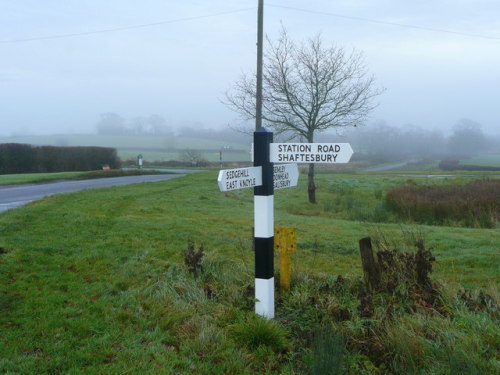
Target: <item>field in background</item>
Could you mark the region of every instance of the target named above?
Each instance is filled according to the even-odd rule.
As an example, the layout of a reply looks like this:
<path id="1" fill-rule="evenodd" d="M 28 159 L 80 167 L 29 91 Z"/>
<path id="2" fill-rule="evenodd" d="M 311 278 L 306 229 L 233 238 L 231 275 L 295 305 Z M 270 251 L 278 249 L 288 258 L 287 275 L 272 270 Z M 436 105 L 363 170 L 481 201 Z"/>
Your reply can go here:
<path id="1" fill-rule="evenodd" d="M 477 165 L 481 166 L 500 167 L 500 149 L 498 154 L 490 154 L 477 156 L 469 159 L 466 159 L 460 160 L 460 164 L 467 165 Z"/>
<path id="2" fill-rule="evenodd" d="M 206 161 L 214 163 L 220 161 L 220 154 L 221 150 L 223 163 L 232 162 L 250 162 L 251 136 L 246 144 L 198 138 L 160 135 L 156 136 L 110 136 L 86 134 L 78 135 L 71 134 L 69 135 L 26 136 L 0 137 L 0 143 L 24 143 L 36 145 L 73 146 L 93 146 L 112 147 L 117 149 L 119 157 L 123 160 L 135 160 L 139 154 L 143 155 L 144 161 L 151 162 L 157 161 L 182 160 L 182 154 L 186 149 L 199 151 L 201 155 Z M 394 169 L 398 171 L 425 171 L 436 172 L 440 171 L 438 165 L 440 160 L 432 160 L 428 161 L 410 161 L 407 165 Z M 496 167 L 500 167 L 500 154 L 486 154 L 469 159 L 460 160 L 461 165 L 476 165 Z M 350 163 L 348 170 L 356 165 L 361 168 L 366 164 L 367 167 L 374 164 L 367 161 Z M 342 166 L 335 169 L 344 169 Z M 394 163 L 399 161 L 395 159 Z"/>
<path id="3" fill-rule="evenodd" d="M 181 160 L 181 155 L 183 151 L 187 149 L 194 150 L 199 150 L 203 157 L 210 162 L 218 162 L 220 155 L 219 153 L 222 149 L 222 157 L 224 162 L 246 161 L 250 161 L 250 142 L 246 145 L 235 143 L 197 138 L 158 136 L 115 136 L 93 135 L 52 135 L 48 136 L 32 136 L 0 137 L 0 143 L 23 143 L 37 145 L 76 146 L 91 146 L 112 147 L 117 149 L 119 157 L 123 160 L 132 159 L 136 159 L 139 154 L 143 155 L 145 161 L 151 162 L 156 161 Z"/>

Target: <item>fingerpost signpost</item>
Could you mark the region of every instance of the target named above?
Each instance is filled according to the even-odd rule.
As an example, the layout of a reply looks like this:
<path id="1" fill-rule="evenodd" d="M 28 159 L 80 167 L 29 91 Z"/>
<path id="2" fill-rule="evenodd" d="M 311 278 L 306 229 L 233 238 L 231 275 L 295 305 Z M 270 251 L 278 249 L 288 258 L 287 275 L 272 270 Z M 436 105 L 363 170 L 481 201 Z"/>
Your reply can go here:
<path id="1" fill-rule="evenodd" d="M 218 184 L 221 191 L 228 191 L 254 187 L 254 221 L 255 263 L 255 313 L 268 318 L 274 318 L 274 190 L 290 187 L 297 185 L 299 176 L 297 163 L 348 163 L 353 153 L 351 146 L 347 143 L 273 143 L 273 133 L 263 128 L 254 132 L 254 167 L 226 170 L 220 170 L 218 177 Z M 293 162 L 293 164 L 274 164 L 276 162 L 282 163 Z"/>

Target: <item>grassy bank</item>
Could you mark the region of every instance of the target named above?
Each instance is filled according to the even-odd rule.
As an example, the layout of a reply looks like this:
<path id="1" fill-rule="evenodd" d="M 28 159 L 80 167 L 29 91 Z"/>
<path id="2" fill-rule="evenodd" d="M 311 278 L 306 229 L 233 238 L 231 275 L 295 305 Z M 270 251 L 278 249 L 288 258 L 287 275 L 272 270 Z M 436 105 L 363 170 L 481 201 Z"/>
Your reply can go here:
<path id="1" fill-rule="evenodd" d="M 252 251 L 253 199 L 251 190 L 220 193 L 216 183 L 217 172 L 206 172 L 166 182 L 117 187 L 53 196 L 0 215 L 0 372 L 7 374 L 256 374 L 319 374 L 314 366 L 329 358 L 337 359 L 340 374 L 450 374 L 455 369 L 466 369 L 465 374 L 494 374 L 499 365 L 500 333 L 494 302 L 481 304 L 479 288 L 494 301 L 498 284 L 500 230 L 397 224 L 388 217 L 380 224 L 373 220 L 387 187 L 405 184 L 409 178 L 366 175 L 321 174 L 318 178 L 320 205 L 308 205 L 304 175 L 298 187 L 275 192 L 275 225 L 294 227 L 298 229 L 298 249 L 293 261 L 292 291 L 277 294 L 277 319 L 269 323 L 253 315 L 253 255 Z M 447 312 L 426 307 L 406 308 L 405 293 L 374 295 L 373 313 L 369 318 L 360 308 L 359 285 L 361 270 L 357 240 L 370 234 L 403 251 L 411 248 L 414 237 L 423 238 L 435 257 L 433 280 L 442 284 L 440 295 Z M 190 239 L 204 248 L 203 269 L 196 278 L 184 266 L 184 252 Z M 323 329 L 331 333 L 324 338 L 317 332 Z M 388 306 L 395 306 L 390 316 Z"/>

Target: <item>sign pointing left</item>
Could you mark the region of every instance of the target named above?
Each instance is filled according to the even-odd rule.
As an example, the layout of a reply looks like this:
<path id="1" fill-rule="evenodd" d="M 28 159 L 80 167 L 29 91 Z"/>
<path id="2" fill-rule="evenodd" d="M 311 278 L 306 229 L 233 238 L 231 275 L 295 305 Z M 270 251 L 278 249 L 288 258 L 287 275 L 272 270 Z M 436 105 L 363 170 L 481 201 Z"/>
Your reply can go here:
<path id="1" fill-rule="evenodd" d="M 237 190 L 240 189 L 253 187 L 262 185 L 262 167 L 253 167 L 234 169 L 227 170 L 223 170 L 219 171 L 218 179 L 217 179 L 220 190 L 224 192 L 225 191 Z"/>

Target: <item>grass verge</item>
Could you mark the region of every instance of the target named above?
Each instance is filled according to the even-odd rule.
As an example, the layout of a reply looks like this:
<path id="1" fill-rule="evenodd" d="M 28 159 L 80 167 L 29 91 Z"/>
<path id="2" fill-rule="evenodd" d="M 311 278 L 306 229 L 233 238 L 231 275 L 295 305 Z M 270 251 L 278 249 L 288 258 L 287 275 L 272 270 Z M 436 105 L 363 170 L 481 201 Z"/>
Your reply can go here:
<path id="1" fill-rule="evenodd" d="M 466 369 L 466 374 L 493 374 L 497 372 L 500 346 L 499 321 L 494 309 L 486 309 L 481 301 L 495 301 L 498 282 L 500 232 L 494 229 L 477 229 L 391 224 L 373 224 L 336 218 L 332 212 L 308 205 L 305 182 L 301 180 L 298 188 L 276 191 L 275 221 L 277 226 L 289 226 L 298 228 L 298 249 L 293 261 L 292 290 L 277 293 L 277 320 L 265 322 L 253 314 L 252 192 L 244 190 L 226 193 L 218 192 L 215 171 L 166 182 L 100 189 L 53 196 L 0 215 L 0 372 L 7 374 L 112 374 L 117 373 L 164 374 L 282 374 L 321 373 L 321 361 L 332 355 L 339 359 L 338 374 L 451 374 L 457 369 Z M 399 304 L 398 294 L 378 294 L 372 297 L 372 315 L 368 318 L 361 308 L 360 290 L 361 271 L 357 243 L 360 238 L 381 233 L 401 251 L 412 246 L 413 236 L 423 236 L 436 257 L 433 280 L 443 284 L 442 299 L 450 314 L 434 313 L 427 308 L 406 309 L 406 304 Z M 404 183 L 407 178 L 325 174 L 320 177 L 320 203 L 341 187 L 340 180 L 371 202 L 385 186 Z M 205 248 L 205 253 L 196 277 L 183 262 L 189 239 Z M 317 334 L 318 330 L 333 333 L 324 337 Z"/>
<path id="2" fill-rule="evenodd" d="M 0 185 L 10 185 L 23 184 L 38 183 L 51 182 L 59 180 L 80 180 L 100 178 L 129 176 L 144 175 L 163 174 L 167 173 L 153 170 L 119 170 L 104 170 L 85 172 L 71 172 L 49 173 L 38 173 L 18 174 L 0 175 Z"/>

